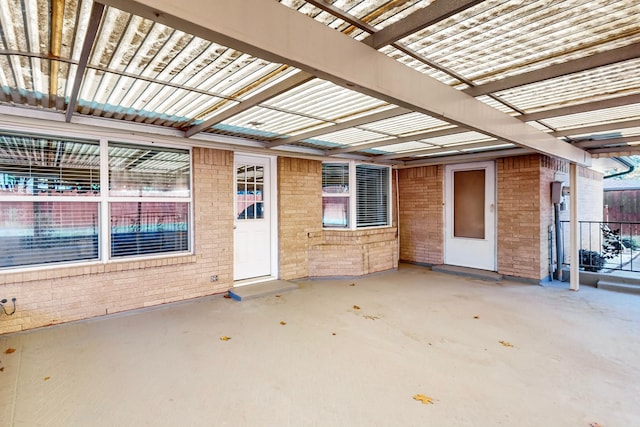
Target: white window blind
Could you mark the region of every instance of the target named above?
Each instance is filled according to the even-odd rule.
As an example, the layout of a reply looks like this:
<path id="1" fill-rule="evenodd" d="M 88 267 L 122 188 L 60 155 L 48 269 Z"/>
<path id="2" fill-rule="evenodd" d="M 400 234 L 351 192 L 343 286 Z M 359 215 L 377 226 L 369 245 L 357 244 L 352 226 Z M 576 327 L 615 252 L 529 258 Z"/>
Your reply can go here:
<path id="1" fill-rule="evenodd" d="M 358 228 L 363 227 L 382 226 L 389 225 L 389 168 L 370 165 L 356 165 L 356 224 Z"/>
<path id="2" fill-rule="evenodd" d="M 83 260 L 99 259 L 98 247 L 100 194 L 100 144 L 87 141 L 76 141 L 28 135 L 0 134 L 0 268 Z"/>
<path id="3" fill-rule="evenodd" d="M 190 155 L 188 150 L 140 146 L 120 143 L 109 143 L 109 196 L 118 199 L 109 202 L 111 226 L 111 258 L 152 254 L 189 251 L 190 173 Z"/>
<path id="4" fill-rule="evenodd" d="M 323 220 L 323 228 L 352 228 L 352 223 L 357 228 L 385 226 L 389 226 L 390 180 L 390 167 L 361 164 L 350 162 L 344 163 L 323 163 L 322 176 Z"/>
<path id="5" fill-rule="evenodd" d="M 349 228 L 349 208 L 350 204 L 349 177 L 349 163 L 336 163 L 338 164 L 324 163 L 322 170 L 322 191 L 323 227 L 334 228 Z"/>

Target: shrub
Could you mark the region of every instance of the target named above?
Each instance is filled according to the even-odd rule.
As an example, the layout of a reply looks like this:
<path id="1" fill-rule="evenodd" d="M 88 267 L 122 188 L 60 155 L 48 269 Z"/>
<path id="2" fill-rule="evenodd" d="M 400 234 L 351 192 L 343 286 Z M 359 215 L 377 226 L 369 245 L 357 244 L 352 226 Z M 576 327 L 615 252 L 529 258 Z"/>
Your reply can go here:
<path id="1" fill-rule="evenodd" d="M 595 251 L 591 251 L 580 249 L 579 251 L 580 267 L 586 271 L 590 271 L 595 272 L 600 271 L 603 267 L 605 263 L 605 258 L 599 253 Z"/>
<path id="2" fill-rule="evenodd" d="M 621 240 L 622 244 L 626 247 L 624 248 L 629 248 L 635 251 L 639 249 L 640 248 L 640 244 L 638 244 L 637 240 L 630 237 L 625 237 L 621 238 Z"/>

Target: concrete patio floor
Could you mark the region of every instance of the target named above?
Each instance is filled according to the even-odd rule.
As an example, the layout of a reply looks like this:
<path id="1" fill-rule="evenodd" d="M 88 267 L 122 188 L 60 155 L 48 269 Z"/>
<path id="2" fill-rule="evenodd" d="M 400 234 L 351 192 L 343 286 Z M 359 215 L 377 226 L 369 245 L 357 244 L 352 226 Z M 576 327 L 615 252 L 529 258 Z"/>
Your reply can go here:
<path id="1" fill-rule="evenodd" d="M 401 269 L 354 280 L 300 280 L 298 291 L 240 302 L 217 296 L 0 337 L 0 421 L 0 425 L 17 426 L 424 426 L 577 426 L 628 427 L 640 425 L 640 296 L 582 287 L 579 292 L 504 281 L 496 283 L 434 272 L 422 267 L 402 265 Z M 434 399 L 430 405 L 412 398 L 419 393 Z"/>

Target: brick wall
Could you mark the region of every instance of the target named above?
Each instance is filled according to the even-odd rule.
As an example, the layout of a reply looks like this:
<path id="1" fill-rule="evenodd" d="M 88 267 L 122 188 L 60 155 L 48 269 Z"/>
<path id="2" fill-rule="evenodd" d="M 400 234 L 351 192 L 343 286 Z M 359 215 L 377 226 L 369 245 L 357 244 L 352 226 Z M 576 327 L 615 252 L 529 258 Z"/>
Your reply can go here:
<path id="1" fill-rule="evenodd" d="M 62 266 L 36 269 L 31 271 L 18 273 L 0 272 L 0 295 L 4 298 L 17 297 L 17 310 L 13 316 L 0 315 L 0 334 L 82 319 L 133 309 L 193 298 L 225 291 L 232 286 L 233 249 L 233 153 L 228 151 L 193 148 L 194 209 L 196 241 L 195 254 L 166 257 L 135 261 L 127 261 L 79 266 Z M 217 274 L 219 279 L 215 284 L 210 282 L 211 274 Z"/>
<path id="2" fill-rule="evenodd" d="M 322 224 L 322 165 L 320 161 L 279 157 L 278 162 L 278 202 L 279 244 L 279 274 L 281 279 L 288 280 L 308 276 L 309 246 L 321 238 Z"/>
<path id="3" fill-rule="evenodd" d="M 322 230 L 322 241 L 311 245 L 309 249 L 309 270 L 308 275 L 312 277 L 343 276 L 357 276 L 397 268 L 398 264 L 397 247 L 397 229 L 393 227 L 359 230 Z"/>
<path id="4" fill-rule="evenodd" d="M 444 255 L 443 245 L 444 237 L 444 215 L 443 200 L 444 166 L 426 166 L 399 170 L 399 179 L 400 243 L 400 259 L 405 261 L 432 264 L 442 264 Z"/>
<path id="5" fill-rule="evenodd" d="M 540 245 L 543 228 L 540 222 L 540 156 L 536 154 L 523 156 L 497 159 L 496 164 L 497 188 L 497 234 L 498 272 L 505 275 L 517 277 L 540 279 Z"/>

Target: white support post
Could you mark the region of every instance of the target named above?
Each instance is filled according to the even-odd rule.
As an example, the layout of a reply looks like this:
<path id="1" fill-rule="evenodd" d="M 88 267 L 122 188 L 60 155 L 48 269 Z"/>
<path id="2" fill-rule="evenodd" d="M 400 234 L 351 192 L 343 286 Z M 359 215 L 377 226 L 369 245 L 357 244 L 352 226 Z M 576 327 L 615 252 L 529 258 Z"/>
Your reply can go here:
<path id="1" fill-rule="evenodd" d="M 571 262 L 570 267 L 570 289 L 575 291 L 579 290 L 579 266 L 580 262 L 579 257 L 579 251 L 578 208 L 578 180 L 577 165 L 574 163 L 570 163 L 570 258 Z"/>

